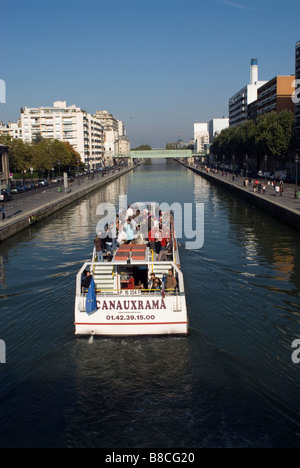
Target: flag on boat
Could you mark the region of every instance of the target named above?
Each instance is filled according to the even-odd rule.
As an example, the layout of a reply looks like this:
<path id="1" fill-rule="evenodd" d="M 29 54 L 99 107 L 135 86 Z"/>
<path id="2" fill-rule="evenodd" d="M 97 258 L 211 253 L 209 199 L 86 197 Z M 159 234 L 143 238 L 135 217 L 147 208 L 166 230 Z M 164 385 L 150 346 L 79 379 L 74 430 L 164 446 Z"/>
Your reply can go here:
<path id="1" fill-rule="evenodd" d="M 165 298 L 165 291 L 166 283 L 166 279 L 165 275 L 163 275 L 162 282 L 162 296 L 164 300 Z"/>
<path id="2" fill-rule="evenodd" d="M 90 285 L 88 291 L 86 299 L 86 310 L 87 314 L 90 314 L 96 311 L 97 311 L 97 306 L 95 289 L 95 285 L 93 277 L 92 277 Z"/>

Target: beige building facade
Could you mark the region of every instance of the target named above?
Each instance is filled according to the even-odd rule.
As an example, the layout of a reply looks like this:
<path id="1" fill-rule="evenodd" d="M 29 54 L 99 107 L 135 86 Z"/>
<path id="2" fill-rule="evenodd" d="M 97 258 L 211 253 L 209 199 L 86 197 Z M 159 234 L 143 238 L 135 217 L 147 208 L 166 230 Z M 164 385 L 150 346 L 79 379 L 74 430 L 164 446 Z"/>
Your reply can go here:
<path id="1" fill-rule="evenodd" d="M 21 136 L 24 142 L 32 142 L 40 136 L 43 138 L 51 138 L 70 143 L 80 155 L 81 161 L 90 169 L 96 169 L 102 165 L 104 152 L 104 132 L 103 127 L 99 121 L 91 115 L 74 105 L 68 106 L 65 101 L 55 101 L 52 107 L 31 108 L 25 107 L 25 109 L 21 114 L 20 120 Z"/>
<path id="2" fill-rule="evenodd" d="M 0 145 L 0 180 L 1 188 L 3 188 L 7 186 L 9 181 L 9 162 L 8 151 L 8 147 L 3 145 Z"/>

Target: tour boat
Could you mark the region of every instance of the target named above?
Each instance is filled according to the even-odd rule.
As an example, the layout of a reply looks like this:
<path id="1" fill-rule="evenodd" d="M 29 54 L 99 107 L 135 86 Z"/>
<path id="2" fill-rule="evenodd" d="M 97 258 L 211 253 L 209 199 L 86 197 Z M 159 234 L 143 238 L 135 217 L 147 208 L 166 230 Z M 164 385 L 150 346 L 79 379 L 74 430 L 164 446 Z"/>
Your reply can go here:
<path id="1" fill-rule="evenodd" d="M 118 246 L 111 257 L 106 255 L 103 262 L 99 262 L 94 248 L 91 262 L 84 263 L 77 276 L 76 285 L 75 316 L 75 335 L 83 335 L 87 336 L 96 335 L 125 336 L 134 335 L 188 335 L 188 319 L 183 274 L 181 270 L 178 245 L 175 235 L 174 223 L 173 218 L 170 224 L 172 251 L 158 258 L 147 239 L 142 243 L 138 243 L 139 237 L 132 243 Z M 165 287 L 167 275 L 173 275 L 177 281 L 176 287 L 170 291 Z M 85 275 L 92 276 L 89 288 L 82 286 L 82 280 Z M 160 280 L 161 287 L 153 290 L 153 275 Z"/>

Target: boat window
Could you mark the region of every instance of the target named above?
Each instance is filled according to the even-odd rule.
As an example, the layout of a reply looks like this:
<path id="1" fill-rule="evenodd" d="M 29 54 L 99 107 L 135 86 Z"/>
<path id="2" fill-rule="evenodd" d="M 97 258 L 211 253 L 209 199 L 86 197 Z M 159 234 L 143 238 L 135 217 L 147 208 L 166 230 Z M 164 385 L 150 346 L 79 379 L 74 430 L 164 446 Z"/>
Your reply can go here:
<path id="1" fill-rule="evenodd" d="M 143 290 L 148 288 L 148 270 L 147 266 L 131 266 L 125 265 L 127 266 L 118 266 L 118 273 L 120 277 L 121 290 L 128 290 L 139 289 Z"/>

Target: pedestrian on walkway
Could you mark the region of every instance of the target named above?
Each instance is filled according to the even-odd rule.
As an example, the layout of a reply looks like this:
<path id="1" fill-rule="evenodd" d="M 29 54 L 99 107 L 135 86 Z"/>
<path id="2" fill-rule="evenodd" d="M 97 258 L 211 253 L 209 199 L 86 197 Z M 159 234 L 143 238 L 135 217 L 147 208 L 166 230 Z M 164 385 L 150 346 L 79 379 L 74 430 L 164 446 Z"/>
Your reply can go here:
<path id="1" fill-rule="evenodd" d="M 281 179 L 280 184 L 280 196 L 282 196 L 283 195 L 284 187 L 283 181 Z"/>
<path id="2" fill-rule="evenodd" d="M 2 217 L 2 221 L 4 221 L 6 217 L 5 208 L 4 204 L 3 203 L 1 209 Z"/>

